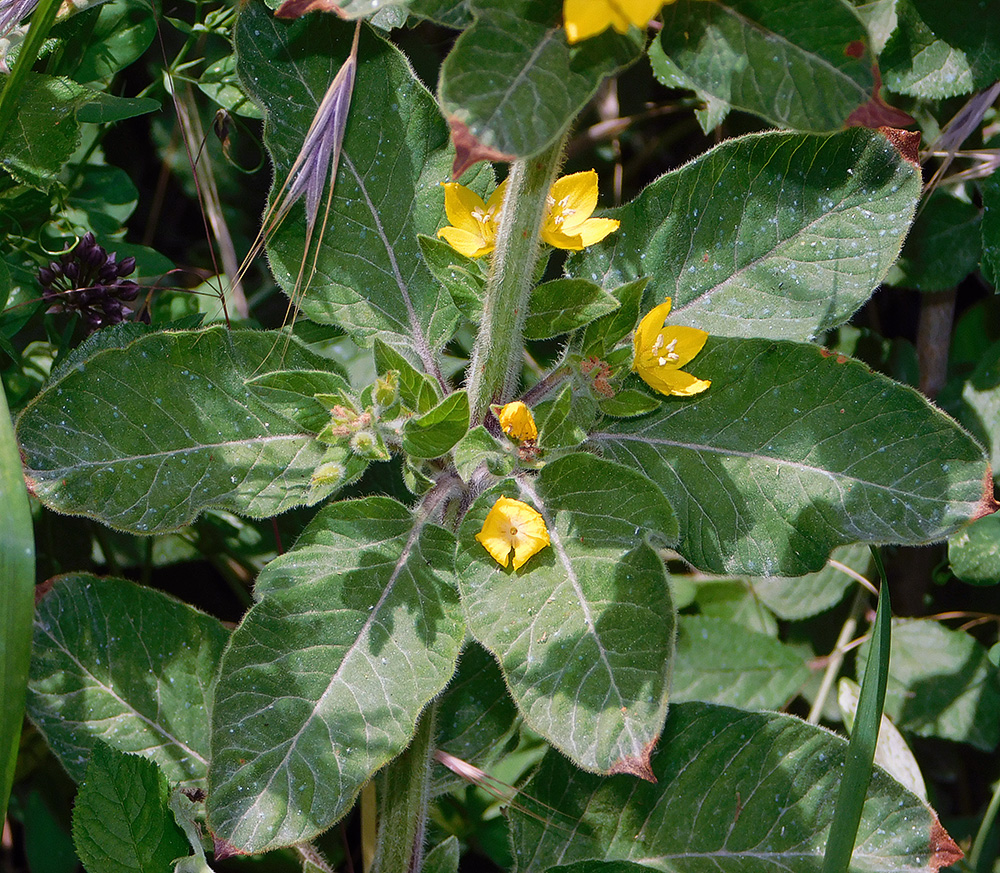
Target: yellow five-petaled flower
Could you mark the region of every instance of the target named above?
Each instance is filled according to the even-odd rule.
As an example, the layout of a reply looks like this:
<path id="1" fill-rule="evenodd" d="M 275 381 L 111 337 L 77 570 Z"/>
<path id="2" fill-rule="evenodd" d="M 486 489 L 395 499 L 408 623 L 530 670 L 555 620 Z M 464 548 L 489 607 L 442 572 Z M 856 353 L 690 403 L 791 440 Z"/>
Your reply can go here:
<path id="1" fill-rule="evenodd" d="M 620 33 L 627 33 L 630 24 L 643 29 L 664 4 L 664 0 L 564 0 L 563 14 L 568 41 L 572 44 L 599 34 L 610 26 Z"/>
<path id="2" fill-rule="evenodd" d="M 537 439 L 538 431 L 530 409 L 521 401 L 515 401 L 506 404 L 495 412 L 504 433 L 516 440 L 524 441 Z"/>
<path id="3" fill-rule="evenodd" d="M 671 298 L 667 297 L 665 302 L 653 308 L 641 321 L 634 335 L 634 358 L 632 367 L 648 385 L 664 395 L 691 396 L 702 392 L 710 386 L 711 381 L 699 379 L 679 369 L 694 358 L 704 346 L 708 336 L 704 330 L 683 326 L 665 326 L 665 320 L 671 309 Z"/>
<path id="4" fill-rule="evenodd" d="M 451 225 L 439 229 L 437 236 L 442 237 L 456 250 L 467 257 L 476 258 L 490 253 L 494 249 L 498 218 L 506 187 L 506 181 L 496 188 L 485 203 L 480 196 L 470 189 L 457 183 L 443 183 L 445 190 L 445 210 Z"/>
<path id="5" fill-rule="evenodd" d="M 532 556 L 550 544 L 550 538 L 543 518 L 534 508 L 521 501 L 501 496 L 488 513 L 477 539 L 501 566 L 506 567 L 513 551 L 513 567 L 516 571 Z"/>
<path id="6" fill-rule="evenodd" d="M 557 248 L 577 251 L 601 241 L 620 226 L 619 220 L 590 217 L 596 207 L 598 198 L 598 178 L 595 170 L 575 173 L 558 179 L 551 188 L 548 197 L 548 208 L 541 230 L 541 240 Z"/>

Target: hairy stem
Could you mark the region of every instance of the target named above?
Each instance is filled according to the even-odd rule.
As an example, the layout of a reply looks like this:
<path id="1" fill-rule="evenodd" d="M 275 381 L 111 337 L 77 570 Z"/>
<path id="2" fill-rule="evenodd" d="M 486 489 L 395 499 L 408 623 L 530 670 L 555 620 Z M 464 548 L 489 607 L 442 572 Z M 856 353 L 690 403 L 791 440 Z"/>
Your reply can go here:
<path id="1" fill-rule="evenodd" d="M 557 143 L 533 158 L 515 162 L 511 167 L 503 206 L 499 221 L 491 274 L 486 286 L 483 315 L 472 356 L 468 380 L 472 425 L 482 424 L 491 403 L 503 402 L 510 399 L 516 386 L 523 353 L 523 328 L 528 312 L 528 303 L 539 253 L 539 234 L 547 207 L 547 196 L 562 160 L 564 142 L 561 138 Z"/>

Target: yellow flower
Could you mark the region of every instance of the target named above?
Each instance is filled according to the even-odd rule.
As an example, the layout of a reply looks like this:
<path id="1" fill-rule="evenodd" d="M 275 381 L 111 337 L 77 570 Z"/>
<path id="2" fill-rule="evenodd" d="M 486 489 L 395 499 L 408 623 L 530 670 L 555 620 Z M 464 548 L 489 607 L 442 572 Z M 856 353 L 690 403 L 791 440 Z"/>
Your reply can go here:
<path id="1" fill-rule="evenodd" d="M 591 170 L 568 175 L 557 180 L 553 185 L 548 196 L 548 209 L 541 231 L 542 240 L 557 248 L 578 251 L 598 242 L 617 229 L 620 224 L 619 220 L 590 217 L 598 202 L 597 171 Z"/>
<path id="2" fill-rule="evenodd" d="M 664 322 L 671 309 L 671 297 L 657 306 L 642 319 L 634 335 L 634 358 L 632 367 L 646 383 L 657 391 L 666 395 L 691 396 L 702 392 L 710 386 L 710 381 L 698 379 L 679 369 L 689 362 L 701 351 L 708 337 L 706 332 L 696 328 L 681 326 L 666 326 Z"/>
<path id="3" fill-rule="evenodd" d="M 631 24 L 643 29 L 664 4 L 664 0 L 564 0 L 564 10 L 563 15 L 568 41 L 572 44 L 599 34 L 611 25 L 618 33 L 626 34 Z"/>
<path id="4" fill-rule="evenodd" d="M 529 558 L 551 543 L 543 517 L 527 503 L 501 496 L 488 513 L 482 529 L 476 538 L 500 565 L 506 567 L 511 551 L 513 551 L 513 568 L 517 571 Z"/>
<path id="5" fill-rule="evenodd" d="M 467 257 L 476 258 L 492 252 L 494 248 L 498 217 L 502 205 L 506 184 L 506 180 L 493 193 L 485 203 L 475 192 L 457 183 L 442 183 L 445 190 L 445 208 L 447 216 L 452 224 L 439 230 L 437 236 L 442 237 L 456 250 Z"/>
<path id="6" fill-rule="evenodd" d="M 507 404 L 495 411 L 502 429 L 508 436 L 521 441 L 536 440 L 539 435 L 530 409 L 521 401 L 516 401 Z"/>

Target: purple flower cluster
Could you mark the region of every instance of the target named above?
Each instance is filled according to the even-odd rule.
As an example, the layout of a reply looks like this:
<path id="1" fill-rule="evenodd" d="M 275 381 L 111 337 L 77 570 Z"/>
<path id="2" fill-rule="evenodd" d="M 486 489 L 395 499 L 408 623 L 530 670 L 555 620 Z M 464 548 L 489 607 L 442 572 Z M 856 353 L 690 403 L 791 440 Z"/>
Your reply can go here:
<path id="1" fill-rule="evenodd" d="M 134 282 L 123 278 L 133 272 L 136 265 L 135 258 L 129 256 L 118 263 L 116 253 L 108 254 L 104 248 L 96 243 L 93 233 L 88 232 L 79 241 L 74 248 L 63 254 L 60 259 L 39 270 L 38 276 L 45 298 L 53 304 L 48 312 L 77 311 L 85 319 L 91 331 L 123 321 L 133 310 L 124 304 L 135 301 L 140 287 Z"/>

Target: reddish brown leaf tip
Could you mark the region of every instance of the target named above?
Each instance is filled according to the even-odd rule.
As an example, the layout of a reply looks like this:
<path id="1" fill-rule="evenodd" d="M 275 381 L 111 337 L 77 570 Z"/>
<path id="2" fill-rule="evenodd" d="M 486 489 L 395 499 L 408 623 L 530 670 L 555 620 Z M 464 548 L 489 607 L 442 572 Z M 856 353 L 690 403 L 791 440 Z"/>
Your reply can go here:
<path id="1" fill-rule="evenodd" d="M 964 857 L 964 853 L 944 829 L 936 817 L 931 829 L 929 866 L 934 872 L 956 863 Z"/>
<path id="2" fill-rule="evenodd" d="M 991 468 L 988 463 L 983 482 L 983 493 L 972 520 L 978 520 L 978 519 L 992 514 L 1000 510 L 1000 503 L 995 498 L 993 484 L 993 476 Z"/>
<path id="3" fill-rule="evenodd" d="M 859 58 L 863 56 L 865 49 L 864 41 L 856 40 L 849 43 L 845 48 L 845 55 L 852 58 Z"/>
<path id="4" fill-rule="evenodd" d="M 891 127 L 883 127 L 878 129 L 900 153 L 903 158 L 918 170 L 920 166 L 919 159 L 919 148 L 921 137 L 919 132 L 902 130 Z"/>
<path id="5" fill-rule="evenodd" d="M 332 12 L 345 19 L 346 16 L 337 4 L 331 0 L 286 0 L 274 12 L 275 18 L 288 19 L 295 19 L 312 12 Z"/>
<path id="6" fill-rule="evenodd" d="M 855 109 L 848 117 L 845 123 L 846 128 L 856 126 L 874 129 L 889 128 L 898 128 L 914 124 L 915 120 L 905 112 L 889 105 L 881 98 L 880 93 L 882 84 L 880 72 L 877 66 L 873 68 L 874 80 L 872 95 L 868 101 Z"/>
<path id="7" fill-rule="evenodd" d="M 626 774 L 634 776 L 656 785 L 657 780 L 652 770 L 650 759 L 651 754 L 657 741 L 653 739 L 642 751 L 638 756 L 622 758 L 609 768 L 608 775 Z"/>
<path id="8" fill-rule="evenodd" d="M 224 840 L 213 837 L 213 845 L 214 857 L 216 861 L 222 860 L 231 857 L 249 854 Z"/>
<path id="9" fill-rule="evenodd" d="M 464 122 L 452 117 L 449 121 L 452 139 L 456 150 L 456 154 L 452 170 L 453 179 L 457 179 L 468 169 L 476 163 L 482 160 L 508 162 L 515 160 L 516 156 L 506 154 L 485 145 L 479 141 Z"/>

